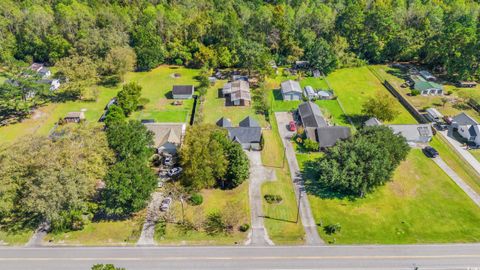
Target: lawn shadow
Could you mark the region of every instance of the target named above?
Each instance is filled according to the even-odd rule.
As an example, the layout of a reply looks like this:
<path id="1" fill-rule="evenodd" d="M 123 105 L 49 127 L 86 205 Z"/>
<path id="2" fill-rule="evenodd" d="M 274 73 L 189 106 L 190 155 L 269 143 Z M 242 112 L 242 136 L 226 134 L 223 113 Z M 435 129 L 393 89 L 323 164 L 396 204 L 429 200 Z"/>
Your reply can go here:
<path id="1" fill-rule="evenodd" d="M 364 124 L 369 118 L 369 116 L 360 114 L 343 114 L 339 117 L 341 118 L 343 122 L 348 123 L 351 121 L 356 128 L 361 128 Z"/>
<path id="2" fill-rule="evenodd" d="M 164 95 L 165 98 L 168 99 L 173 99 L 173 95 L 172 91 L 167 91 Z"/>
<path id="3" fill-rule="evenodd" d="M 458 110 L 467 110 L 471 108 L 468 104 L 461 102 L 462 103 L 457 103 L 452 106 L 454 108 Z"/>
<path id="4" fill-rule="evenodd" d="M 278 221 L 292 223 L 298 223 L 292 220 L 288 220 L 280 218 L 276 218 L 265 215 L 266 216 L 260 216 L 266 219 L 268 219 Z"/>
<path id="5" fill-rule="evenodd" d="M 304 163 L 304 167 L 301 173 L 302 178 L 304 182 L 304 188 L 307 193 L 324 199 L 347 199 L 352 201 L 356 199 L 351 196 L 343 194 L 334 190 L 329 187 L 323 185 L 317 181 L 319 177 L 317 169 L 318 165 L 317 166 L 317 161 L 307 161 Z"/>
<path id="6" fill-rule="evenodd" d="M 283 95 L 282 97 L 281 90 L 279 89 L 274 89 L 273 92 L 274 100 L 277 101 L 282 101 L 283 99 Z"/>
<path id="7" fill-rule="evenodd" d="M 408 74 L 404 71 L 400 69 L 396 68 L 393 68 L 393 69 L 387 71 L 388 74 L 392 75 L 401 79 L 406 80 L 408 79 Z"/>

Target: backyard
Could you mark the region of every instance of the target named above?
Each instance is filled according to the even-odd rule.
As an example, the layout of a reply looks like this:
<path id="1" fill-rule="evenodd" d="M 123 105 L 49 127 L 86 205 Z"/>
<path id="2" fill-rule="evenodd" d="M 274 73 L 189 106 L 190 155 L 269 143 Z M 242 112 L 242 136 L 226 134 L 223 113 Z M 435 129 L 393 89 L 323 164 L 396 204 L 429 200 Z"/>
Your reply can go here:
<path id="1" fill-rule="evenodd" d="M 232 204 L 239 218 L 238 224 L 241 225 L 246 223 L 250 224 L 250 213 L 248 199 L 248 182 L 245 182 L 233 190 L 207 189 L 201 191 L 203 198 L 203 203 L 198 206 L 194 206 L 184 203 L 185 219 L 193 223 L 199 223 L 212 213 L 218 213 L 225 209 L 227 204 Z M 165 245 L 226 245 L 243 244 L 247 237 L 247 233 L 238 231 L 238 225 L 231 234 L 208 234 L 203 230 L 197 230 L 180 226 L 174 223 L 182 221 L 182 210 L 181 203 L 176 199 L 170 212 L 175 218 L 175 222 L 167 223 L 163 235 L 158 229 L 155 235 L 156 244 Z"/>
<path id="2" fill-rule="evenodd" d="M 313 195 L 308 195 L 317 224 L 325 225 L 338 223 L 341 227 L 341 232 L 331 235 L 326 234 L 322 227 L 317 227 L 322 238 L 330 243 L 345 244 L 359 243 L 364 244 L 435 243 L 446 242 L 478 242 L 480 238 L 480 213 L 477 206 L 464 193 L 433 161 L 428 158 L 418 149 L 412 149 L 406 161 L 402 163 L 395 173 L 392 181 L 363 198 L 356 199 L 324 198 Z"/>

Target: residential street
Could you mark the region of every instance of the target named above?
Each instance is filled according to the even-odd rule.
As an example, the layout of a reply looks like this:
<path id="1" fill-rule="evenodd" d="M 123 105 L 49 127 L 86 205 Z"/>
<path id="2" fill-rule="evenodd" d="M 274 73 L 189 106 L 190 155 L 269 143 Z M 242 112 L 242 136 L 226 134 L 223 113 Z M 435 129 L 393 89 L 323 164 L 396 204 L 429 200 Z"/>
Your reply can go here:
<path id="1" fill-rule="evenodd" d="M 278 125 L 279 133 L 282 139 L 283 144 L 286 150 L 286 156 L 290 170 L 296 196 L 298 201 L 299 194 L 300 192 L 300 216 L 306 235 L 306 243 L 310 245 L 315 245 L 324 244 L 324 241 L 320 237 L 317 230 L 317 226 L 313 216 L 301 176 L 300 170 L 292 144 L 290 143 L 290 139 L 293 134 L 287 130 L 288 123 L 292 120 L 290 114 L 286 112 L 277 112 L 275 115 Z"/>
<path id="2" fill-rule="evenodd" d="M 436 164 L 458 185 L 472 200 L 476 204 L 480 207 L 480 195 L 477 193 L 467 184 L 445 163 L 441 157 L 438 157 L 433 159 Z"/>
<path id="3" fill-rule="evenodd" d="M 248 245 L 273 245 L 273 242 L 269 239 L 268 234 L 264 226 L 264 217 L 262 204 L 263 200 L 261 192 L 261 187 L 264 182 L 275 179 L 275 172 L 271 169 L 264 167 L 261 160 L 261 152 L 257 151 L 245 151 L 249 158 L 250 162 L 249 199 L 251 211 L 251 232 L 246 243 Z"/>
<path id="4" fill-rule="evenodd" d="M 451 135 L 453 131 L 449 128 L 448 130 L 442 131 L 436 131 L 439 133 L 446 139 L 447 139 L 450 144 L 453 145 L 457 152 L 461 154 L 464 160 L 466 160 L 474 169 L 480 176 L 480 163 L 469 151 L 464 148 L 460 142 L 451 137 Z"/>
<path id="5" fill-rule="evenodd" d="M 418 270 L 449 269 L 458 269 L 471 270 L 480 268 L 480 244 L 449 244 L 447 245 L 390 245 L 380 246 L 376 245 L 354 246 L 319 246 L 247 247 L 243 246 L 231 247 L 129 247 L 118 248 L 112 247 L 68 248 L 0 248 L 0 268 L 8 270 L 88 270 L 96 263 L 111 263 L 119 267 L 124 267 L 129 270 L 170 269 L 174 270 L 189 269 L 329 269 L 351 269 L 414 270 L 416 266 Z"/>

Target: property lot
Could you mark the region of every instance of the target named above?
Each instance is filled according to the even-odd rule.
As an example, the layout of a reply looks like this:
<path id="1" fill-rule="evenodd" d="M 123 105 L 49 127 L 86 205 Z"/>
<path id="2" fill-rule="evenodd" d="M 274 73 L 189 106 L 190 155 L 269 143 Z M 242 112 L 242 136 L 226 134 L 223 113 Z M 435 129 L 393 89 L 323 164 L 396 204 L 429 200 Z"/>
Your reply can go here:
<path id="1" fill-rule="evenodd" d="M 326 234 L 322 227 L 317 227 L 324 240 L 336 243 L 380 243 L 384 244 L 405 243 L 468 242 L 478 242 L 480 238 L 480 229 L 477 224 L 480 220 L 480 213 L 477 207 L 447 175 L 418 149 L 412 149 L 406 161 L 397 168 L 393 181 L 375 191 L 364 198 L 353 200 L 346 198 L 326 197 L 311 195 L 309 197 L 316 221 L 324 226 L 330 224 L 339 223 L 342 231 L 333 235 Z"/>

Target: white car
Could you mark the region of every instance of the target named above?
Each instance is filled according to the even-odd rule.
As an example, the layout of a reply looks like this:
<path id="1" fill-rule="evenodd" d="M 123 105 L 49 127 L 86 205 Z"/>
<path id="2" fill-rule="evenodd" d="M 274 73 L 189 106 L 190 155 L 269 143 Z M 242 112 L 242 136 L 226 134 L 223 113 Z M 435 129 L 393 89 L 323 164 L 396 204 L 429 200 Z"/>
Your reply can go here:
<path id="1" fill-rule="evenodd" d="M 180 167 L 176 167 L 171 169 L 170 169 L 167 174 L 170 178 L 171 177 L 175 176 L 179 174 L 184 170 Z"/>

